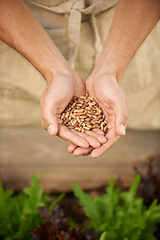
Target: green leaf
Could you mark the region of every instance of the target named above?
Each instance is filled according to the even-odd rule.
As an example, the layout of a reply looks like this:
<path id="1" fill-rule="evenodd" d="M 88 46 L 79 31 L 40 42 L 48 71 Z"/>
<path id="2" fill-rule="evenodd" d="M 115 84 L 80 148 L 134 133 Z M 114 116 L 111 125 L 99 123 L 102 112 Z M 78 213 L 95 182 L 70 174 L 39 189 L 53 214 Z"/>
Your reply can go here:
<path id="1" fill-rule="evenodd" d="M 103 232 L 100 238 L 100 240 L 107 240 L 107 232 Z"/>
<path id="2" fill-rule="evenodd" d="M 88 226 L 85 228 L 93 227 L 96 232 L 102 231 L 104 232 L 99 240 L 147 240 L 145 239 L 155 240 L 154 233 L 156 229 L 156 224 L 160 222 L 160 205 L 157 205 L 157 201 L 153 202 L 148 210 L 143 204 L 143 199 L 136 196 L 137 190 L 141 179 L 140 175 L 137 175 L 134 180 L 129 190 L 130 191 L 120 192 L 118 188 L 114 187 L 114 178 L 111 179 L 104 195 L 99 197 L 91 198 L 89 194 L 85 193 L 77 184 L 72 184 L 73 191 L 75 196 L 79 198 L 81 207 L 83 206 L 84 211 L 89 220 Z"/>
<path id="3" fill-rule="evenodd" d="M 13 195 L 13 190 L 4 190 L 1 181 L 0 184 L 0 238 L 7 240 L 30 240 L 31 238 L 30 232 L 31 228 L 36 227 L 41 220 L 41 219 L 37 210 L 38 207 L 47 205 L 50 200 L 49 194 L 44 193 L 42 188 L 39 184 L 39 180 L 40 178 L 39 174 L 35 174 L 33 178 L 30 183 L 29 187 L 25 188 L 21 193 L 17 195 Z M 51 210 L 55 204 L 60 201 L 60 199 L 65 195 L 61 194 L 49 207 Z"/>
<path id="4" fill-rule="evenodd" d="M 55 205 L 59 203 L 61 199 L 63 199 L 64 198 L 66 194 L 64 193 L 63 193 L 59 195 L 56 200 L 52 202 L 48 208 L 49 211 L 52 211 Z"/>
<path id="5" fill-rule="evenodd" d="M 80 205 L 83 205 L 84 207 L 85 212 L 87 217 L 93 218 L 97 218 L 98 216 L 97 217 L 97 212 L 95 208 L 96 208 L 96 203 L 93 202 L 91 196 L 83 192 L 78 185 L 79 184 L 73 183 L 72 182 L 72 187 L 74 190 L 74 195 L 80 199 Z"/>

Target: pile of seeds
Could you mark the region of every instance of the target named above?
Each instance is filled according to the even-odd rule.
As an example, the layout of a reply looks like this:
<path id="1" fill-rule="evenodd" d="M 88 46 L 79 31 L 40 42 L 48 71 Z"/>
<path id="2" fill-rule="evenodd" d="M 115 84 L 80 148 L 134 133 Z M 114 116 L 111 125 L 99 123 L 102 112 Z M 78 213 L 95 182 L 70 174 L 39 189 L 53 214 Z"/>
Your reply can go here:
<path id="1" fill-rule="evenodd" d="M 80 132 L 85 132 L 85 130 L 91 130 L 95 128 L 97 128 L 102 130 L 106 133 L 108 128 L 107 126 L 107 122 L 103 113 L 103 110 L 93 98 L 89 97 L 88 92 L 86 92 L 86 94 L 87 95 L 78 97 L 74 96 L 73 98 L 62 113 L 60 118 L 62 119 L 62 123 L 66 126 L 71 129 L 74 129 Z"/>

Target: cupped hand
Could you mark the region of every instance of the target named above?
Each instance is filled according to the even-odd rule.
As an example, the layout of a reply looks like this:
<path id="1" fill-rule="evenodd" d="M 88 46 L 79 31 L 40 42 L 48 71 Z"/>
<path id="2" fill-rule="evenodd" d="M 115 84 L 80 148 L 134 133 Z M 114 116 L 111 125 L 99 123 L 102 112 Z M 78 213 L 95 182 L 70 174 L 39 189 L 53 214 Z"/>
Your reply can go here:
<path id="1" fill-rule="evenodd" d="M 125 135 L 125 133 L 128 121 L 127 110 L 127 101 L 126 97 L 118 83 L 115 77 L 109 74 L 97 75 L 91 74 L 87 80 L 86 83 L 86 88 L 89 93 L 89 95 L 97 101 L 102 108 L 106 117 L 106 119 L 108 122 L 108 131 L 106 135 L 107 141 L 107 142 L 102 144 L 99 148 L 94 149 L 93 147 L 89 147 L 88 149 L 84 149 L 80 147 L 78 147 L 74 144 L 71 144 L 68 149 L 69 152 L 73 152 L 73 154 L 77 156 L 86 155 L 91 153 L 91 157 L 95 158 L 101 156 L 118 141 L 119 137 Z"/>
<path id="2" fill-rule="evenodd" d="M 91 146 L 95 148 L 99 147 L 101 145 L 97 138 L 88 134 L 84 133 L 80 133 L 76 131 L 72 131 L 62 124 L 60 117 L 60 115 L 71 100 L 73 96 L 79 96 L 85 94 L 85 86 L 83 81 L 79 75 L 73 71 L 71 71 L 70 74 L 65 75 L 65 74 L 59 75 L 54 76 L 52 80 L 47 83 L 47 86 L 41 97 L 40 103 L 42 116 L 41 119 L 41 124 L 44 129 L 48 130 L 49 134 L 53 136 L 57 134 L 61 138 L 65 140 L 69 141 L 77 146 L 84 148 L 88 148 Z"/>

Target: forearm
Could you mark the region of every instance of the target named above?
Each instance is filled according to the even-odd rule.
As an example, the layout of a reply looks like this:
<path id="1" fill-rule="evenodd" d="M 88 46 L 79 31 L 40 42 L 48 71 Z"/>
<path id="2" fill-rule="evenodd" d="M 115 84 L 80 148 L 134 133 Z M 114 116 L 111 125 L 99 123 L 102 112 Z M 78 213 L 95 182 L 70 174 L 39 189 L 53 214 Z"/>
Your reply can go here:
<path id="1" fill-rule="evenodd" d="M 25 4 L 22 0 L 1 0 L 0 3 L 1 4 L 0 9 L 0 39 L 16 50 L 22 55 L 30 61 L 41 73 L 46 79 L 46 80 L 50 80 L 54 74 L 56 74 L 60 71 L 65 74 L 70 67 L 66 60 L 64 58 L 54 44 L 48 35 L 34 16 L 30 10 Z"/>
<path id="2" fill-rule="evenodd" d="M 106 41 L 101 54 L 97 63 L 95 70 L 101 72 L 103 75 L 103 71 L 107 71 L 104 69 L 109 69 L 110 73 L 115 75 L 119 82 L 128 64 L 131 60 L 139 47 L 149 34 L 156 24 L 160 18 L 160 0 L 119 0 L 115 13 L 111 27 Z"/>

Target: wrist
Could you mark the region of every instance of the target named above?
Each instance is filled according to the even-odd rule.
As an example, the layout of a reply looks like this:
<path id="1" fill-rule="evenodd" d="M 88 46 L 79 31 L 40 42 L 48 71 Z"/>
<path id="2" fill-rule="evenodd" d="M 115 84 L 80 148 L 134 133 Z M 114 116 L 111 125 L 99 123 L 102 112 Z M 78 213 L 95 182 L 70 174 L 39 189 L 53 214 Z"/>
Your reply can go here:
<path id="1" fill-rule="evenodd" d="M 110 76 L 112 78 L 116 79 L 117 82 L 120 83 L 123 73 L 125 69 L 121 66 L 116 64 L 116 62 L 111 63 L 111 62 L 106 60 L 106 61 L 103 62 L 103 64 L 99 64 L 97 63 L 91 75 L 94 76 L 96 76 L 96 80 L 97 79 L 102 76 Z M 108 77 L 107 78 L 108 80 Z"/>
<path id="2" fill-rule="evenodd" d="M 55 62 L 57 63 L 53 62 L 55 63 L 46 64 L 46 66 L 43 66 L 43 70 L 41 71 L 43 71 L 42 75 L 43 75 L 48 85 L 51 81 L 52 81 L 58 76 L 62 76 L 72 79 L 75 73 L 71 67 L 70 67 L 68 63 L 63 64 L 62 62 Z"/>
<path id="3" fill-rule="evenodd" d="M 94 72 L 99 75 L 112 75 L 116 78 L 118 83 L 119 83 L 129 63 L 132 58 L 130 51 L 126 51 L 126 48 L 123 52 L 122 47 L 120 50 L 118 47 L 113 49 L 111 45 L 111 48 L 105 48 L 103 49 L 99 58 L 93 71 Z"/>

